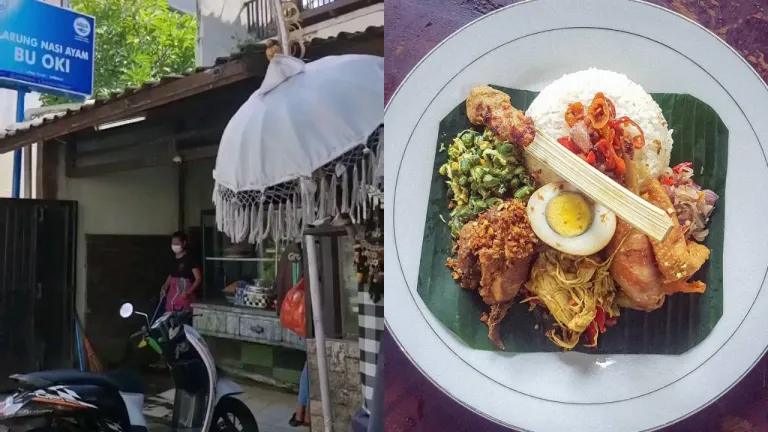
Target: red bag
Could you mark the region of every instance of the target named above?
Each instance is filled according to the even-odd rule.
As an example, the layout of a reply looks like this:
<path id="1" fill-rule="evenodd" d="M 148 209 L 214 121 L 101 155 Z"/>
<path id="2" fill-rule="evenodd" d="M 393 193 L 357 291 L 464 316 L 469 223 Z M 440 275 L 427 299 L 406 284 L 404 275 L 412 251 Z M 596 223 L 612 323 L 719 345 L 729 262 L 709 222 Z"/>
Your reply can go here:
<path id="1" fill-rule="evenodd" d="M 284 299 L 281 306 L 280 319 L 282 326 L 294 332 L 303 337 L 306 337 L 306 322 L 305 299 L 305 289 L 304 280 L 302 277 L 296 285 L 289 290 Z"/>

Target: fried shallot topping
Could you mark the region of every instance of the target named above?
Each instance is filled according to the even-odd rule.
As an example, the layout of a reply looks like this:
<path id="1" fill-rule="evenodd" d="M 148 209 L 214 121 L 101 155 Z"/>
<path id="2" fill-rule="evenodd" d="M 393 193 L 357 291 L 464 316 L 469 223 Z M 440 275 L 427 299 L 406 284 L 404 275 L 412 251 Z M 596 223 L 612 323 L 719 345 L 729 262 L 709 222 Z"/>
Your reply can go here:
<path id="1" fill-rule="evenodd" d="M 534 248 L 538 241 L 530 225 L 524 204 L 516 199 L 501 203 L 480 215 L 477 220 L 466 223 L 461 230 L 457 244 L 457 258 L 448 260 L 447 265 L 452 271 L 453 278 L 460 281 L 462 288 L 473 290 L 477 289 L 484 302 L 492 307 L 490 315 L 485 315 L 483 320 L 489 327 L 489 337 L 499 348 L 503 349 L 496 326 L 506 314 L 510 304 L 518 293 L 521 286 L 527 279 Z"/>

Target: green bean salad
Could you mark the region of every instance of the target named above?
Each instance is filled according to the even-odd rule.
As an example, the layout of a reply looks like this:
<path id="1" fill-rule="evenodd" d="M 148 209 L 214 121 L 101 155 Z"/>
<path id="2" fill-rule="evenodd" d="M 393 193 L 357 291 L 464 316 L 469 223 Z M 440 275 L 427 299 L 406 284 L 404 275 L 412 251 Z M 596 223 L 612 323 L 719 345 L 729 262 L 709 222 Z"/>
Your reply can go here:
<path id="1" fill-rule="evenodd" d="M 469 220 L 505 199 L 513 198 L 526 202 L 534 190 L 535 180 L 526 172 L 522 150 L 517 145 L 498 139 L 490 128 L 486 128 L 483 133 L 470 129 L 460 132 L 447 147 L 441 145 L 440 152 L 447 151 L 448 161 L 439 168 L 439 173 L 447 179 L 451 213 L 449 225 L 453 236 L 458 237 L 461 227 Z"/>

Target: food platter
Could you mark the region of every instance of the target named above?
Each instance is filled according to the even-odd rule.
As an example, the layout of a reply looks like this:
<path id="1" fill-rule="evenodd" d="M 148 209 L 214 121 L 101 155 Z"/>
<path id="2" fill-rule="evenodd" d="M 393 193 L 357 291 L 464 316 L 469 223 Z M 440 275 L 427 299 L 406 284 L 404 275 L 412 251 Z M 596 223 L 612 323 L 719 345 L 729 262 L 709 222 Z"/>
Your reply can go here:
<path id="1" fill-rule="evenodd" d="M 599 0 L 575 1 L 536 0 L 520 3 L 488 15 L 458 31 L 425 57 L 404 81 L 387 106 L 384 119 L 388 125 L 385 188 L 389 205 L 385 215 L 387 270 L 386 323 L 399 345 L 427 377 L 453 398 L 478 413 L 501 424 L 523 430 L 654 430 L 684 418 L 714 401 L 745 375 L 763 354 L 768 344 L 767 319 L 762 312 L 768 305 L 763 289 L 768 264 L 768 227 L 763 221 L 768 203 L 756 197 L 758 191 L 768 187 L 768 165 L 763 147 L 768 141 L 768 128 L 760 108 L 768 105 L 768 87 L 737 53 L 701 26 L 668 10 L 642 2 Z M 705 103 L 715 111 L 728 130 L 727 174 L 722 253 L 722 315 L 704 339 L 685 351 L 675 355 L 572 352 L 504 352 L 474 349 L 436 318 L 418 291 L 425 225 L 429 207 L 440 121 L 465 99 L 473 87 L 483 84 L 537 92 L 563 75 L 592 67 L 624 73 L 652 94 L 687 94 Z M 455 284 L 443 289 L 458 290 Z"/>

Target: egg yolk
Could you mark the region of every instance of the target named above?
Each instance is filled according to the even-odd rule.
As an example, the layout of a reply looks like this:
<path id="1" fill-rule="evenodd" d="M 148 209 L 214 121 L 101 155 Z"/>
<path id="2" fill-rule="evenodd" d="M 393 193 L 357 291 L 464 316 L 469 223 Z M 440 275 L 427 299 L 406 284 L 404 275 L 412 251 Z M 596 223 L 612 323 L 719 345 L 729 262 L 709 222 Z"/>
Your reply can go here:
<path id="1" fill-rule="evenodd" d="M 545 211 L 546 219 L 550 227 L 558 234 L 564 237 L 573 237 L 578 236 L 586 232 L 592 221 L 592 214 L 591 207 L 587 202 L 582 195 L 571 192 L 561 192 L 550 200 Z"/>

